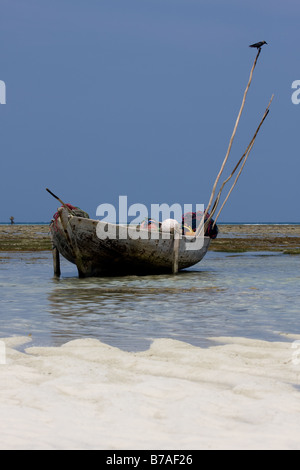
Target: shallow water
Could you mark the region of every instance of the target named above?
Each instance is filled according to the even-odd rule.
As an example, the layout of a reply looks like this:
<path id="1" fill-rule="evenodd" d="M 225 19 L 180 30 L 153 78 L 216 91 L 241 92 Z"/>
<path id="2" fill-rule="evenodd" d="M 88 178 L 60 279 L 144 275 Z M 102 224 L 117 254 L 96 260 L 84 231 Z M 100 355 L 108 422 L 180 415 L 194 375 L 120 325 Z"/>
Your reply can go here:
<path id="1" fill-rule="evenodd" d="M 62 278 L 53 279 L 52 256 L 50 252 L 37 253 L 2 253 L 0 257 L 0 338 L 15 335 L 31 335 L 33 346 L 57 346 L 73 339 L 91 337 L 128 351 L 146 350 L 154 338 L 172 338 L 200 346 L 210 345 L 209 337 L 222 336 L 239 336 L 269 340 L 283 340 L 279 333 L 300 334 L 300 256 L 290 256 L 277 253 L 256 253 L 234 254 L 209 252 L 200 264 L 176 276 L 161 276 L 78 279 L 76 267 L 65 261 L 62 262 Z"/>

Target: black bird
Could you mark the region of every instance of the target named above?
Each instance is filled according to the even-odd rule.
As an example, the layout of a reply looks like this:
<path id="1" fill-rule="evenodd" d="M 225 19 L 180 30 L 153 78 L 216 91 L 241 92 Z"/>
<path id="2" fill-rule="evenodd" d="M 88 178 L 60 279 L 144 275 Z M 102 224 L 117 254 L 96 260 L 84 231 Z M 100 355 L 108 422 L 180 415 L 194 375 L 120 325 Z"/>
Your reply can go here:
<path id="1" fill-rule="evenodd" d="M 249 46 L 249 47 L 254 48 L 260 49 L 263 45 L 267 44 L 267 42 L 266 41 L 263 41 L 256 43 Z"/>

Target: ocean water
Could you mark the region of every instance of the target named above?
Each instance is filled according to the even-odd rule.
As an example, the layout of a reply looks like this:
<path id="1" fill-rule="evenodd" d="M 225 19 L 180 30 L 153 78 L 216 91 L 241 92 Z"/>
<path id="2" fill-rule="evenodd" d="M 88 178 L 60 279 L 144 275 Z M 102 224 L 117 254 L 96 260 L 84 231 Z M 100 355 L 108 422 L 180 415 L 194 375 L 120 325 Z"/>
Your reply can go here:
<path id="1" fill-rule="evenodd" d="M 62 276 L 59 280 L 53 277 L 52 256 L 50 252 L 36 253 L 0 253 L 0 338 L 16 335 L 31 336 L 33 346 L 58 346 L 74 339 L 92 337 L 127 351 L 139 351 L 147 349 L 154 338 L 171 338 L 204 347 L 211 344 L 210 338 L 221 336 L 240 336 L 271 341 L 284 340 L 280 333 L 300 334 L 300 256 L 291 256 L 278 253 L 249 253 L 237 254 L 209 252 L 201 263 L 175 276 L 169 275 L 158 276 L 78 279 L 76 267 L 64 260 L 61 264 Z"/>

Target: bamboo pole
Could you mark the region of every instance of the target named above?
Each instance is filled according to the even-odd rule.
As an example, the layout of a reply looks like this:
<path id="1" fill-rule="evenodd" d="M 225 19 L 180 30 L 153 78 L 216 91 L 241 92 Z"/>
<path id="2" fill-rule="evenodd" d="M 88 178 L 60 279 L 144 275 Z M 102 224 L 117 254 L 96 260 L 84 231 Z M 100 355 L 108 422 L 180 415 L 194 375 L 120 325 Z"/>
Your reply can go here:
<path id="1" fill-rule="evenodd" d="M 259 48 L 252 67 L 250 73 L 249 79 L 246 88 L 244 92 L 242 103 L 239 111 L 233 131 L 232 135 L 230 139 L 226 155 L 220 170 L 213 187 L 209 202 L 204 214 L 203 220 L 200 225 L 196 233 L 196 237 L 203 228 L 204 221 L 210 209 L 213 200 L 215 195 L 216 189 L 229 157 L 240 119 L 245 105 L 246 97 L 252 81 L 254 71 L 259 57 L 261 52 L 261 48 Z"/>
<path id="2" fill-rule="evenodd" d="M 251 70 L 249 80 L 243 96 L 242 104 L 237 118 L 231 138 L 229 144 L 227 152 L 219 173 L 215 182 L 211 196 L 208 206 L 206 210 L 206 215 L 209 210 L 214 196 L 217 185 L 226 165 L 232 146 L 235 136 L 240 119 L 245 105 L 246 97 L 252 81 L 254 69 L 255 69 L 259 56 L 261 52 L 261 48 L 258 51 Z"/>
<path id="3" fill-rule="evenodd" d="M 223 184 L 218 196 L 220 200 L 222 190 L 225 185 L 232 177 L 236 171 L 242 161 L 244 161 L 237 176 L 222 205 L 214 221 L 213 227 L 215 226 L 218 219 L 228 199 L 237 183 L 240 176 L 246 163 L 255 141 L 259 131 L 268 114 L 269 114 L 269 109 L 275 95 L 272 95 L 271 99 L 266 109 L 262 119 L 254 135 L 245 152 L 236 166 L 232 173 Z M 209 219 L 211 219 L 214 214 L 213 211 Z M 217 203 L 215 210 L 217 209 Z"/>
<path id="4" fill-rule="evenodd" d="M 238 179 L 243 169 L 251 151 L 255 140 L 261 127 L 269 112 L 269 109 L 275 95 L 272 96 L 261 121 L 259 125 L 246 150 L 230 175 L 223 183 L 220 189 L 213 206 L 210 216 L 206 222 L 207 225 L 208 223 L 215 213 L 221 197 L 222 192 L 225 186 L 234 175 L 238 168 L 244 159 L 244 162 L 240 171 L 237 179 Z M 233 189 L 235 185 L 234 185 L 228 195 L 219 212 L 217 218 L 219 216 Z M 214 225 L 217 223 L 215 219 Z"/>

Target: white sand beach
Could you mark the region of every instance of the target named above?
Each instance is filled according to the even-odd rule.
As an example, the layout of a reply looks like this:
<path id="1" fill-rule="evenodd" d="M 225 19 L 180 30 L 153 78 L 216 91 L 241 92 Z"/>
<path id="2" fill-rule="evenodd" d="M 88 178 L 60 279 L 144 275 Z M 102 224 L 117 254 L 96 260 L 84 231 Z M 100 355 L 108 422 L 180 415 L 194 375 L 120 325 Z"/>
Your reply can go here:
<path id="1" fill-rule="evenodd" d="M 0 365 L 0 449 L 104 449 L 108 450 L 151 449 L 298 449 L 300 445 L 300 345 L 292 342 L 300 337 L 282 336 L 282 342 L 272 343 L 241 338 L 215 338 L 215 346 L 204 349 L 169 339 L 155 340 L 147 352 L 128 353 L 91 339 L 72 341 L 61 347 L 43 348 L 28 347 L 23 353 L 15 348 L 31 340 L 17 337 L 4 339 L 6 347 L 6 364 Z"/>

